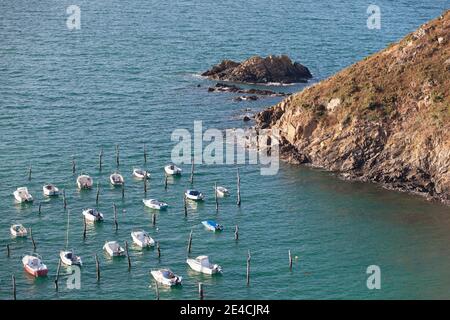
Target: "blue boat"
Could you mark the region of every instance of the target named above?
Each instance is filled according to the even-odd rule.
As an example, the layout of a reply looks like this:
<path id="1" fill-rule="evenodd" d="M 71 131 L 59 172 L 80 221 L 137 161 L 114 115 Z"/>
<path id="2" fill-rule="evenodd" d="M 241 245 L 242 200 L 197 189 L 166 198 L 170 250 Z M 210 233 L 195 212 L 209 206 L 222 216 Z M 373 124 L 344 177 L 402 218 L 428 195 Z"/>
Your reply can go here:
<path id="1" fill-rule="evenodd" d="M 202 221 L 202 223 L 208 230 L 215 231 L 221 231 L 223 230 L 223 226 L 219 224 L 212 220 L 205 220 L 207 221 Z"/>

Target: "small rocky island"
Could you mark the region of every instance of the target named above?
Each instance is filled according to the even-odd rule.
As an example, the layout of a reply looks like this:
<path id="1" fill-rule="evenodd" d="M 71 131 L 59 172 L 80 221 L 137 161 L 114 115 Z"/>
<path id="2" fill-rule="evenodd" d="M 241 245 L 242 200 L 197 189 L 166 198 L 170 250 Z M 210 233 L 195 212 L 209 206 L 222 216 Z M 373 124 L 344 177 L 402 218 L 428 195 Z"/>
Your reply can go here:
<path id="1" fill-rule="evenodd" d="M 304 82 L 313 77 L 308 68 L 297 62 L 293 62 L 288 56 L 284 55 L 278 56 L 271 55 L 265 58 L 258 56 L 254 56 L 242 62 L 237 62 L 230 60 L 224 60 L 220 63 L 214 66 L 209 70 L 201 74 L 210 79 L 215 80 L 257 84 L 263 84 L 274 83 L 287 84 Z"/>

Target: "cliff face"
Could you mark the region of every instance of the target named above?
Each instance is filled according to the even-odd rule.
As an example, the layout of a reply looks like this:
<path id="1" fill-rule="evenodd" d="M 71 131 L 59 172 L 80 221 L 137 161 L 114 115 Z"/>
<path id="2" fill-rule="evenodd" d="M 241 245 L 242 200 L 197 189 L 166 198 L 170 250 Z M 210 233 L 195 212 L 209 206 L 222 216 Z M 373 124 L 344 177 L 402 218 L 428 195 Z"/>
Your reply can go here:
<path id="1" fill-rule="evenodd" d="M 257 125 L 263 128 L 276 128 L 280 130 L 282 141 L 281 152 L 284 159 L 291 162 L 306 163 L 339 172 L 346 178 L 380 183 L 389 188 L 413 192 L 450 204 L 450 14 L 449 10 L 440 17 L 424 25 L 397 43 L 345 69 L 333 76 L 285 99 L 280 103 L 256 115 Z"/>

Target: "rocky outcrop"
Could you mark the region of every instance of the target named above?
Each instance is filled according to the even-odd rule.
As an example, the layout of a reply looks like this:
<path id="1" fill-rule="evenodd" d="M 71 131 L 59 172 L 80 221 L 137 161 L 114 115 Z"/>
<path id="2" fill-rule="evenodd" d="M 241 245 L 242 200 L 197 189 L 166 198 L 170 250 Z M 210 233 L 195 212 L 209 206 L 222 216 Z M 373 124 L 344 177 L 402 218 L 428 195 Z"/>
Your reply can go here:
<path id="1" fill-rule="evenodd" d="M 220 83 L 216 83 L 215 86 L 211 87 L 208 88 L 208 92 L 220 92 L 237 93 L 254 95 L 269 96 L 273 97 L 282 96 L 287 96 L 291 93 L 277 92 L 270 90 L 265 90 L 252 88 L 248 89 L 244 89 L 238 86 L 230 84 Z M 254 98 L 249 98 L 248 100 L 257 100 L 257 96 L 256 99 Z M 240 100 L 244 100 L 246 99 L 242 99 Z"/>
<path id="2" fill-rule="evenodd" d="M 248 59 L 241 63 L 236 62 L 229 60 L 224 60 L 219 64 L 214 66 L 209 70 L 201 75 L 209 78 L 209 79 L 225 81 L 248 83 L 280 83 L 284 84 L 300 82 L 304 82 L 312 76 L 308 68 L 296 62 L 294 62 L 288 57 L 284 55 L 276 56 L 270 56 L 263 58 L 259 56 L 255 56 Z"/>
<path id="3" fill-rule="evenodd" d="M 295 163 L 306 163 L 338 172 L 343 178 L 380 183 L 387 188 L 415 193 L 450 204 L 450 66 L 447 62 L 450 57 L 450 10 L 440 17 L 422 26 L 399 42 L 345 69 L 331 77 L 287 98 L 278 104 L 256 115 L 256 121 L 259 127 L 280 130 L 282 158 Z"/>

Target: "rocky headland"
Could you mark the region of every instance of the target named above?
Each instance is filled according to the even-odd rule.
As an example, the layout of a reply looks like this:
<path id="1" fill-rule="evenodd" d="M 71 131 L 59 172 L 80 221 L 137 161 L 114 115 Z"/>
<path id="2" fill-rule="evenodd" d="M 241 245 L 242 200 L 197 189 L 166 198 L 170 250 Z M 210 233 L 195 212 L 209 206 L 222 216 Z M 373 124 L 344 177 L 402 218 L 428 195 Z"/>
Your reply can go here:
<path id="1" fill-rule="evenodd" d="M 427 23 L 397 43 L 392 44 L 385 49 L 354 64 L 331 77 L 288 97 L 278 104 L 257 114 L 256 121 L 259 127 L 280 130 L 282 158 L 293 163 L 305 163 L 337 172 L 344 178 L 379 183 L 387 188 L 411 192 L 450 204 L 450 14 L 448 10 L 440 17 Z"/>

